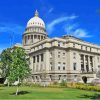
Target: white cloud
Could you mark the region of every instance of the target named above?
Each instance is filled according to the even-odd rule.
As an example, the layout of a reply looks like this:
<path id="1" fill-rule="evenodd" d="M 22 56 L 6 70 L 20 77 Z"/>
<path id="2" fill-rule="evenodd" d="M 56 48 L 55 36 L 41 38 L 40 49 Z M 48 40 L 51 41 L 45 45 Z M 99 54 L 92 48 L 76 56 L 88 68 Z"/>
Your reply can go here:
<path id="1" fill-rule="evenodd" d="M 24 27 L 20 25 L 11 23 L 0 23 L 0 33 L 7 32 L 12 32 L 16 34 L 22 34 L 23 30 L 24 32 Z"/>
<path id="2" fill-rule="evenodd" d="M 78 27 L 78 24 L 68 24 L 64 26 L 64 31 L 69 34 L 69 33 L 73 33 L 71 32 Z"/>
<path id="3" fill-rule="evenodd" d="M 72 35 L 76 37 L 83 38 L 84 37 L 85 38 L 92 37 L 92 35 L 88 35 L 90 34 L 84 29 L 78 27 L 78 24 L 68 24 L 70 25 L 66 25 L 64 28 L 65 32 L 68 34 Z"/>
<path id="4" fill-rule="evenodd" d="M 49 9 L 48 13 L 50 13 L 55 9 L 53 7 Z"/>
<path id="5" fill-rule="evenodd" d="M 47 30 L 49 33 L 50 35 L 54 29 L 56 25 L 69 20 L 72 20 L 78 17 L 76 16 L 72 15 L 74 16 L 65 17 L 61 17 L 54 20 L 50 23 L 47 25 Z"/>
<path id="6" fill-rule="evenodd" d="M 83 29 L 77 29 L 71 34 L 73 35 L 80 38 L 87 37 L 92 37 L 92 35 L 89 35 L 87 31 Z"/>

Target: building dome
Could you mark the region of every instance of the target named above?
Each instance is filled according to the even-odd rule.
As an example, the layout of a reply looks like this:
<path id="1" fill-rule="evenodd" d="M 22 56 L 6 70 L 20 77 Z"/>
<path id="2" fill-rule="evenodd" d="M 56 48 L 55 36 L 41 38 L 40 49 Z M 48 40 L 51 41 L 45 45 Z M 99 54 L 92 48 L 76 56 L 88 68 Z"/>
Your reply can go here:
<path id="1" fill-rule="evenodd" d="M 35 16 L 29 20 L 27 24 L 27 28 L 30 27 L 40 27 L 45 28 L 45 23 L 44 22 L 40 17 L 39 19 L 39 15 L 36 9 Z"/>

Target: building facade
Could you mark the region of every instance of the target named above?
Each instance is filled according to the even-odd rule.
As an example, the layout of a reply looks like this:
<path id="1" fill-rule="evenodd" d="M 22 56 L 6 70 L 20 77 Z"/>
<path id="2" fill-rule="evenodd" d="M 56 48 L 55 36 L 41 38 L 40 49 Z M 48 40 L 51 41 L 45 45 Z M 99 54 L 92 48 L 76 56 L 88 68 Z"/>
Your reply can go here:
<path id="1" fill-rule="evenodd" d="M 28 55 L 29 60 L 30 60 L 29 64 L 32 71 L 32 76 L 30 79 L 31 81 L 36 83 L 41 82 L 45 79 L 48 82 L 56 82 L 54 81 L 61 82 L 62 80 L 66 80 L 67 82 L 78 81 L 78 82 L 82 81 L 82 77 L 85 76 L 88 78 L 88 82 L 92 81 L 95 77 L 96 79 L 96 73 L 97 71 L 100 67 L 100 46 L 89 43 L 82 40 L 73 36 L 69 35 L 64 36 L 60 38 L 49 38 L 47 35 L 47 34 L 44 21 L 40 18 L 38 13 L 36 10 L 35 15 L 35 16 L 28 21 L 26 29 L 23 35 L 23 46 L 25 49 Z"/>

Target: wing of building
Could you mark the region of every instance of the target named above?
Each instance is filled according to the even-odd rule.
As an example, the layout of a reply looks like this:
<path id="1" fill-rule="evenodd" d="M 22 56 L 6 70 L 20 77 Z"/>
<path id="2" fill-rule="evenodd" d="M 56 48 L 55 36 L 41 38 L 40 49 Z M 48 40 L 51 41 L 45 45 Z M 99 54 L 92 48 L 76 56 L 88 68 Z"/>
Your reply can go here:
<path id="1" fill-rule="evenodd" d="M 76 81 L 80 81 L 82 80 L 82 76 L 86 76 L 88 78 L 88 82 L 89 82 L 95 78 L 96 78 L 96 72 L 100 67 L 100 46 L 89 43 L 82 40 L 78 38 L 68 35 L 64 36 L 60 38 L 49 38 L 47 35 L 46 29 L 44 21 L 40 18 L 38 13 L 36 10 L 35 15 L 35 16 L 28 21 L 26 29 L 23 35 L 23 46 L 25 49 L 27 53 L 30 60 L 30 67 L 32 70 L 32 78 L 29 79 L 31 80 L 29 81 L 39 83 L 37 82 L 41 82 L 45 79 L 43 78 L 44 76 L 47 82 L 52 82 L 56 81 L 59 82 L 62 80 L 66 80 L 67 82 Z"/>

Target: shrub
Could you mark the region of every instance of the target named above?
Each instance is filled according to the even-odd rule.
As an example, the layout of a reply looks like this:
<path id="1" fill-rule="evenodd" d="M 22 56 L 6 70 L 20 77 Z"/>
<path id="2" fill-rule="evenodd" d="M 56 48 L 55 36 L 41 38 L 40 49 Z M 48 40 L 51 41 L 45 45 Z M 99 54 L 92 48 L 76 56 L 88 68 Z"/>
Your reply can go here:
<path id="1" fill-rule="evenodd" d="M 0 84 L 0 87 L 4 87 L 5 85 L 4 84 Z"/>
<path id="2" fill-rule="evenodd" d="M 60 84 L 62 86 L 66 86 L 66 83 L 63 79 Z"/>
<path id="3" fill-rule="evenodd" d="M 40 84 L 30 83 L 22 83 L 21 86 L 25 86 L 34 87 L 40 87 Z"/>
<path id="4" fill-rule="evenodd" d="M 52 85 L 57 85 L 59 83 L 56 81 L 52 83 L 54 84 Z"/>
<path id="5" fill-rule="evenodd" d="M 67 87 L 80 89 L 85 90 L 94 91 L 98 91 L 99 93 L 100 90 L 100 86 L 90 86 L 83 84 L 75 83 L 74 82 L 72 86 L 72 83 L 68 83 L 67 86 Z"/>

